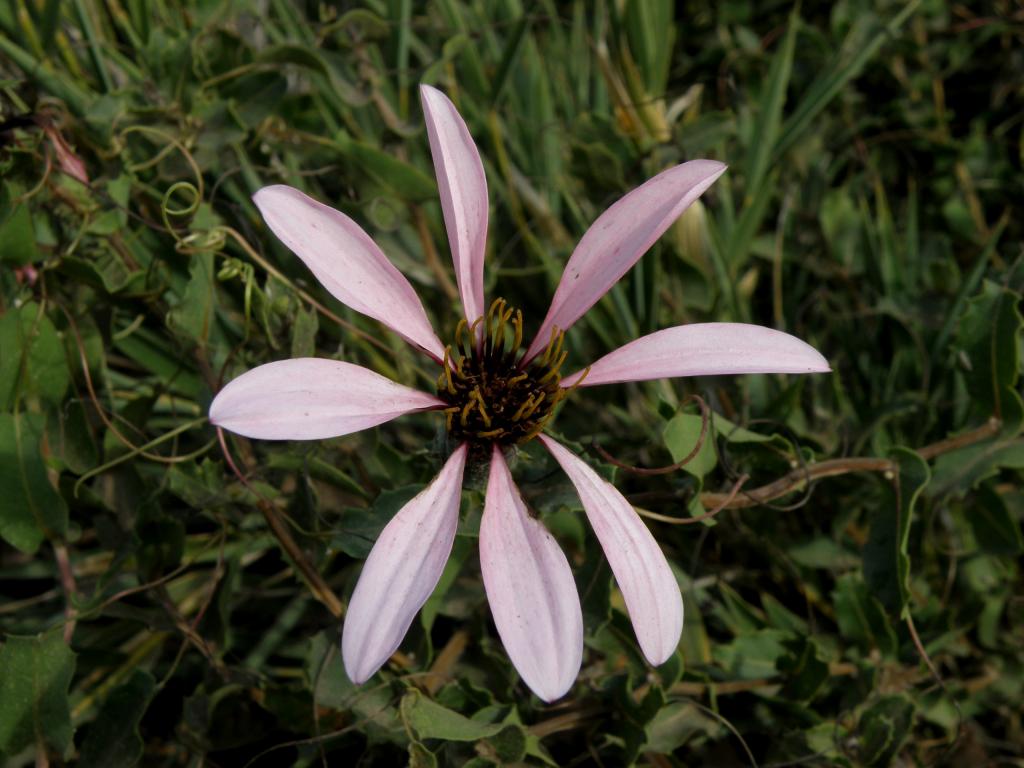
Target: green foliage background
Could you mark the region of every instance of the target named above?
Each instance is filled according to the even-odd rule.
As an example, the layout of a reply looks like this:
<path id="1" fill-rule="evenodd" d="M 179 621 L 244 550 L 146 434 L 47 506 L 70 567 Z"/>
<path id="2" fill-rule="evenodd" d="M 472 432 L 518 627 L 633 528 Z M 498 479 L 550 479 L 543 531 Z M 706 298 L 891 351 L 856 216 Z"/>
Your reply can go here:
<path id="1" fill-rule="evenodd" d="M 1024 18 L 1019 4 L 838 0 L 834 5 L 728 2 L 381 0 L 355 4 L 259 0 L 13 0 L 0 5 L 0 630 L 0 757 L 9 764 L 270 766 L 285 765 L 1014 765 L 1024 765 L 1024 591 L 1021 587 L 1021 341 Z M 347 682 L 336 650 L 344 604 L 379 528 L 441 466 L 440 418 L 423 414 L 344 439 L 292 444 L 225 440 L 247 483 L 232 472 L 204 414 L 215 391 L 238 373 L 266 361 L 313 353 L 362 363 L 407 384 L 429 387 L 436 371 L 378 325 L 339 306 L 267 231 L 249 198 L 263 184 L 294 184 L 356 218 L 416 285 L 442 338 L 453 332 L 457 307 L 416 87 L 436 83 L 457 103 L 482 151 L 492 202 L 486 290 L 522 308 L 535 329 L 573 244 L 608 204 L 667 166 L 700 156 L 727 161 L 731 169 L 569 335 L 570 363 L 582 365 L 645 331 L 698 320 L 754 321 L 804 337 L 832 361 L 832 376 L 700 379 L 592 389 L 573 396 L 554 427 L 643 509 L 679 577 L 688 613 L 679 654 L 656 671 L 644 665 L 605 562 L 567 481 L 538 450 L 524 450 L 513 467 L 524 494 L 567 551 L 581 589 L 587 634 L 583 671 L 569 696 L 547 707 L 518 682 L 490 623 L 475 553 L 481 486 L 466 490 L 457 548 L 441 585 L 392 662 L 361 689 Z M 636 466 L 665 466 L 691 452 L 702 425 L 690 394 L 701 394 L 715 415 L 701 454 L 682 470 L 650 478 L 615 469 L 593 446 Z"/>

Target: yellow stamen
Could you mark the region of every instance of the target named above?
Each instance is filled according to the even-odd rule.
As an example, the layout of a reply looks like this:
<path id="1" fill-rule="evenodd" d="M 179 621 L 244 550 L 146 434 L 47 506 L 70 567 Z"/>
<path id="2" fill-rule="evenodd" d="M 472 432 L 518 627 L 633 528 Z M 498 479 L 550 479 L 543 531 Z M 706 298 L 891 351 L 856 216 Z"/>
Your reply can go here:
<path id="1" fill-rule="evenodd" d="M 485 409 L 483 398 L 479 390 L 479 387 L 476 387 L 471 394 L 471 397 L 475 396 L 475 400 L 477 404 L 478 409 L 486 427 L 491 427 L 491 420 Z"/>
<path id="2" fill-rule="evenodd" d="M 524 415 L 524 418 L 529 418 L 539 407 L 545 399 L 547 393 L 542 392 L 539 397 L 532 405 L 527 411 Z"/>
<path id="3" fill-rule="evenodd" d="M 446 346 L 444 351 L 443 362 L 443 370 L 447 383 L 447 390 L 450 395 L 455 395 L 456 393 L 451 375 L 451 367 L 450 363 L 451 351 L 451 346 Z"/>
<path id="4" fill-rule="evenodd" d="M 531 394 L 520 406 L 512 418 L 513 421 L 519 421 L 523 416 L 524 412 L 533 402 L 533 395 Z"/>
<path id="5" fill-rule="evenodd" d="M 523 335 L 523 318 L 521 310 L 516 309 L 513 321 L 512 319 L 514 330 L 514 340 L 511 348 L 513 353 L 520 348 Z"/>
<path id="6" fill-rule="evenodd" d="M 568 353 L 567 351 L 563 351 L 557 363 L 553 364 L 550 369 L 539 381 L 543 383 L 553 377 L 557 377 L 560 381 L 559 369 L 566 359 Z"/>

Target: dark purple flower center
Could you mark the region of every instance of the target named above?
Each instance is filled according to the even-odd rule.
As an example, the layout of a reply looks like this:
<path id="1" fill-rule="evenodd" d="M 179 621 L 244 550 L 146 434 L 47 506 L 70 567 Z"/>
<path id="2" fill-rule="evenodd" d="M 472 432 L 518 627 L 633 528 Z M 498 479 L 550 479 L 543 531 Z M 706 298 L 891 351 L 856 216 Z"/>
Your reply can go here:
<path id="1" fill-rule="evenodd" d="M 557 405 L 572 390 L 561 387 L 560 369 L 567 355 L 562 348 L 565 333 L 554 328 L 546 350 L 524 366 L 520 350 L 523 334 L 522 313 L 499 298 L 492 303 L 486 314 L 470 325 L 461 320 L 456 330 L 454 344 L 446 346 L 444 368 L 437 382 L 437 395 L 450 406 L 445 409 L 447 430 L 454 440 L 479 444 L 495 442 L 508 445 L 525 442 L 538 435 L 552 418 Z"/>

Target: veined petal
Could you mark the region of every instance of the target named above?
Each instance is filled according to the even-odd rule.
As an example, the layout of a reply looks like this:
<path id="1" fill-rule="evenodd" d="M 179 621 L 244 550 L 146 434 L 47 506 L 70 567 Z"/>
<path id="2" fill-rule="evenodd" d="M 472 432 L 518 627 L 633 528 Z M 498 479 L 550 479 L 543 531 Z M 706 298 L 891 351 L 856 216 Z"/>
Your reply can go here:
<path id="1" fill-rule="evenodd" d="M 269 363 L 246 372 L 226 385 L 214 398 L 209 413 L 211 423 L 246 437 L 275 440 L 302 440 L 334 437 L 360 431 L 408 413 L 444 407 L 445 403 L 433 396 L 396 383 L 385 377 L 355 364 L 317 358 L 300 358 Z"/>
<path id="2" fill-rule="evenodd" d="M 385 527 L 367 559 L 348 606 L 342 635 L 342 657 L 347 674 L 354 683 L 361 684 L 374 674 L 398 648 L 414 618 L 437 585 L 452 549 L 458 523 L 460 495 L 467 451 L 465 443 L 454 452 L 440 472 L 427 488 L 405 505 Z"/>
<path id="3" fill-rule="evenodd" d="M 379 321 L 438 360 L 442 360 L 444 347 L 434 332 L 423 307 L 412 286 L 361 228 L 343 213 L 316 201 L 297 189 L 283 185 L 274 185 L 258 190 L 253 199 L 273 233 L 307 265 L 324 287 L 340 301 L 355 310 Z"/>
<path id="4" fill-rule="evenodd" d="M 661 550 L 648 529 L 621 493 L 596 473 L 590 466 L 552 439 L 540 434 L 540 439 L 575 485 L 586 514 L 604 551 L 623 597 L 643 653 L 652 665 L 663 664 L 674 652 L 680 639 L 683 623 L 683 603 L 677 582 Z"/>
<path id="5" fill-rule="evenodd" d="M 421 84 L 420 94 L 447 233 L 466 319 L 470 324 L 484 313 L 483 271 L 488 221 L 488 191 L 483 166 L 477 149 L 463 120 L 450 100 L 440 90 Z"/>
<path id="6" fill-rule="evenodd" d="M 564 695 L 573 684 L 582 663 L 583 633 L 581 608 L 572 574 L 565 556 L 554 539 L 542 524 L 528 514 L 499 448 L 494 446 L 479 537 L 481 568 L 486 592 L 496 627 L 509 657 L 526 684 L 543 700 L 552 701 Z"/>
<path id="7" fill-rule="evenodd" d="M 658 331 L 628 343 L 606 355 L 590 366 L 589 374 L 579 371 L 562 380 L 562 386 L 571 386 L 581 379 L 580 386 L 584 386 L 672 377 L 756 373 L 802 373 L 827 372 L 831 369 L 826 359 L 806 342 L 786 333 L 757 325 L 736 323 L 704 323 L 678 326 Z"/>
<path id="8" fill-rule="evenodd" d="M 693 160 L 662 172 L 620 199 L 598 217 L 584 235 L 568 261 L 546 317 L 525 356 L 524 361 L 530 360 L 547 346 L 553 326 L 564 332 L 573 324 L 615 284 L 665 231 L 727 168 L 723 163 L 709 160 Z"/>

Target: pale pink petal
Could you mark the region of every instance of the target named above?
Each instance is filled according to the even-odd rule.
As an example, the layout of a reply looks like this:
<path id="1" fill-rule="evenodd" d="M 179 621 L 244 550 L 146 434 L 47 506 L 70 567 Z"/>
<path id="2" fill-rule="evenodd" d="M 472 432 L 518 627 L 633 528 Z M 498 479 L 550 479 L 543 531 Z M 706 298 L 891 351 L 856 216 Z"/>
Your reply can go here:
<path id="1" fill-rule="evenodd" d="M 483 272 L 488 221 L 488 191 L 483 167 L 478 151 L 464 122 L 452 103 L 441 91 L 426 85 L 421 85 L 420 94 L 449 242 L 466 319 L 470 324 L 484 313 Z"/>
<path id="2" fill-rule="evenodd" d="M 342 657 L 347 674 L 354 683 L 361 684 L 374 674 L 397 649 L 416 615 L 436 587 L 452 549 L 459 518 L 460 494 L 467 449 L 463 444 L 452 454 L 439 474 L 426 489 L 406 504 L 384 528 L 367 559 L 348 605 L 342 636 Z"/>
<path id="3" fill-rule="evenodd" d="M 325 288 L 340 301 L 351 308 L 379 321 L 439 361 L 443 356 L 443 346 L 433 330 L 422 305 L 410 283 L 394 266 L 366 233 L 346 215 L 313 199 L 296 189 L 281 184 L 260 189 L 252 198 L 274 234 L 305 263 Z"/>
<path id="4" fill-rule="evenodd" d="M 523 360 L 528 361 L 545 348 L 549 341 L 552 329 L 567 330 L 625 274 L 666 230 L 727 168 L 723 163 L 709 160 L 693 160 L 662 172 L 620 199 L 603 213 L 586 232 L 567 263 L 546 317 Z"/>
<path id="5" fill-rule="evenodd" d="M 446 403 L 433 396 L 396 383 L 387 378 L 360 366 L 344 362 L 315 358 L 301 358 L 269 363 L 246 372 L 226 385 L 216 396 L 210 407 L 209 416 L 211 423 L 246 437 L 275 440 L 301 440 L 334 437 L 359 431 L 385 422 L 404 414 L 443 407 Z"/>
<path id="6" fill-rule="evenodd" d="M 492 615 L 506 652 L 526 684 L 543 700 L 552 701 L 564 695 L 572 685 L 581 667 L 583 642 L 582 614 L 574 581 L 567 560 L 551 534 L 527 512 L 499 448 L 494 446 L 479 537 L 481 570 Z"/>
<path id="7" fill-rule="evenodd" d="M 661 550 L 648 529 L 621 493 L 580 459 L 552 439 L 540 434 L 539 437 L 575 485 L 586 514 L 604 551 L 623 597 L 642 651 L 652 665 L 663 664 L 674 652 L 680 639 L 683 623 L 683 603 L 677 582 Z"/>
<path id="8" fill-rule="evenodd" d="M 826 359 L 810 345 L 789 334 L 761 326 L 736 323 L 705 323 L 677 326 L 659 331 L 630 342 L 606 355 L 590 366 L 589 374 L 579 371 L 562 380 L 562 386 L 572 386 L 582 377 L 581 386 L 674 377 L 756 373 L 802 373 L 827 372 L 831 369 Z"/>

